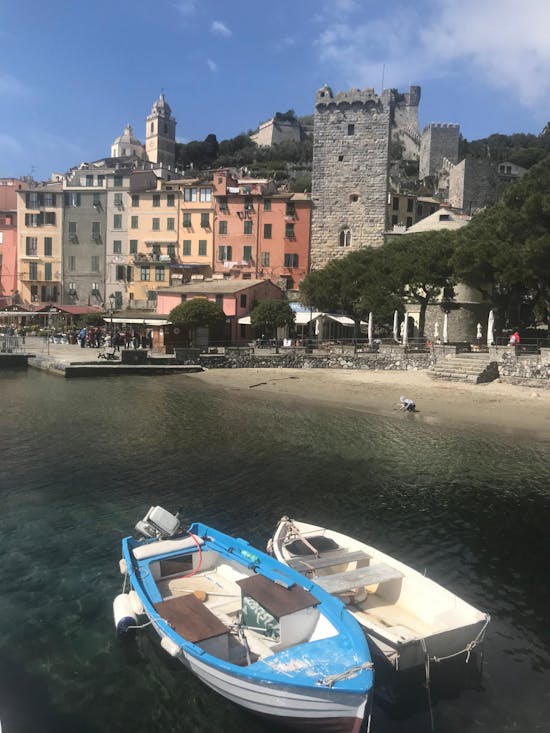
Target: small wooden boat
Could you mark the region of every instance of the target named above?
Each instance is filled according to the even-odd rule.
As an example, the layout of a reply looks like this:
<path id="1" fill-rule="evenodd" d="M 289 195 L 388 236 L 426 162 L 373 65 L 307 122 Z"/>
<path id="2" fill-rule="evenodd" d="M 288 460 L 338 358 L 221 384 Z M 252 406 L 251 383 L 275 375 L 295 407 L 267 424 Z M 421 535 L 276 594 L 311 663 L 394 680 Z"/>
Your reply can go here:
<path id="1" fill-rule="evenodd" d="M 438 584 L 402 563 L 372 547 L 332 530 L 283 517 L 268 544 L 268 551 L 283 563 L 309 577 L 330 593 L 344 600 L 348 609 L 367 634 L 372 651 L 383 656 L 400 671 L 464 654 L 467 662 L 472 650 L 482 642 L 491 616 L 478 610 Z"/>
<path id="2" fill-rule="evenodd" d="M 126 635 L 143 626 L 150 626 L 159 637 L 161 647 L 215 691 L 246 709 L 294 729 L 354 733 L 365 730 L 370 719 L 373 678 L 372 664 L 368 645 L 359 625 L 346 611 L 343 604 L 299 573 L 249 545 L 245 540 L 233 538 L 201 523 L 193 523 L 187 531 L 180 531 L 178 518 L 159 507 L 152 507 L 145 519 L 135 527 L 144 538 L 125 537 L 122 541 L 121 571 L 125 577 L 125 591 L 116 597 L 112 606 L 118 635 Z"/>

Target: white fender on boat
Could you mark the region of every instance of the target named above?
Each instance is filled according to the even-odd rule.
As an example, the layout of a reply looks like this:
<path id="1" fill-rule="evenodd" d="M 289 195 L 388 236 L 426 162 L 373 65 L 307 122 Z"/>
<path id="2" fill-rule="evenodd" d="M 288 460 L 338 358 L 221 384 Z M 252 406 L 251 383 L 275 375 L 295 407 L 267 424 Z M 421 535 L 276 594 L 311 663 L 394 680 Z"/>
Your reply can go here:
<path id="1" fill-rule="evenodd" d="M 129 627 L 137 625 L 137 616 L 133 611 L 129 594 L 123 593 L 117 595 L 113 603 L 113 613 L 116 631 L 119 636 L 126 636 L 131 630 Z"/>
<path id="2" fill-rule="evenodd" d="M 132 610 L 137 616 L 144 614 L 144 608 L 139 596 L 135 590 L 132 590 L 128 593 Z"/>
<path id="3" fill-rule="evenodd" d="M 127 575 L 128 573 L 126 561 L 123 557 L 119 561 L 119 570 L 122 575 Z"/>
<path id="4" fill-rule="evenodd" d="M 181 650 L 179 645 L 168 637 L 164 636 L 161 640 L 161 647 L 169 654 L 173 657 L 177 657 Z"/>

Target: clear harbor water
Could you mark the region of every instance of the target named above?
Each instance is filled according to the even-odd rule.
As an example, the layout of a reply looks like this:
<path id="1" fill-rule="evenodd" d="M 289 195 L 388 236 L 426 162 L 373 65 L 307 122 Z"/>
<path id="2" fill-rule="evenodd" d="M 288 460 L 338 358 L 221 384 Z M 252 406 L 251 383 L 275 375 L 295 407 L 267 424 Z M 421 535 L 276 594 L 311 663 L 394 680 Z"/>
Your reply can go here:
<path id="1" fill-rule="evenodd" d="M 483 676 L 480 680 L 472 666 L 432 671 L 432 714 L 436 732 L 548 731 L 550 718 L 550 533 L 550 444 L 516 435 L 430 426 L 398 413 L 390 419 L 296 402 L 256 399 L 206 387 L 185 375 L 156 378 L 139 377 L 67 380 L 31 370 L 25 372 L 0 372 L 1 497 L 0 632 L 0 717 L 4 733 L 133 733 L 268 731 L 264 722 L 230 704 L 176 666 L 143 635 L 134 645 L 115 639 L 111 602 L 123 585 L 118 569 L 121 540 L 154 503 L 172 510 L 182 507 L 187 520 L 202 520 L 230 534 L 244 536 L 261 549 L 282 514 L 333 527 L 360 538 L 424 572 L 492 616 L 485 645 Z M 378 678 L 372 733 L 430 733 L 431 723 L 425 688 L 416 679 L 397 689 Z"/>

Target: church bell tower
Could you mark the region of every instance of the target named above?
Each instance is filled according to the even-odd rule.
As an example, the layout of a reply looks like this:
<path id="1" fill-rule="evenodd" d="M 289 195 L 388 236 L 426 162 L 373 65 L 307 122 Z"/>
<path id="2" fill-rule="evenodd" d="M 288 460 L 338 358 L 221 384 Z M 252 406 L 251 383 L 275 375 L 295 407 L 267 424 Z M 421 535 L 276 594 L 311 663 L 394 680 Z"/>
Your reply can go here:
<path id="1" fill-rule="evenodd" d="M 172 116 L 170 107 L 165 100 L 163 92 L 158 99 L 153 105 L 151 111 L 146 120 L 146 153 L 149 161 L 155 163 L 161 163 L 165 166 L 175 166 L 175 141 L 176 121 Z"/>

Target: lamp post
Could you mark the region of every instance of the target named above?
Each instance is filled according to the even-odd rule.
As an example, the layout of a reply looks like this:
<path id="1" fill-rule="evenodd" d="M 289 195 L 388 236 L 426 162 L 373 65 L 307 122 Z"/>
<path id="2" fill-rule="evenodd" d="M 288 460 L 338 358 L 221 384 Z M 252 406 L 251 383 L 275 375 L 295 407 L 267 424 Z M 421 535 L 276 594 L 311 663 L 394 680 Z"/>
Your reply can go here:
<path id="1" fill-rule="evenodd" d="M 116 300 L 115 296 L 112 292 L 109 296 L 109 304 L 110 326 L 110 338 L 111 348 L 114 345 L 113 340 L 114 334 L 113 319 L 113 315 L 115 308 L 115 304 Z"/>

